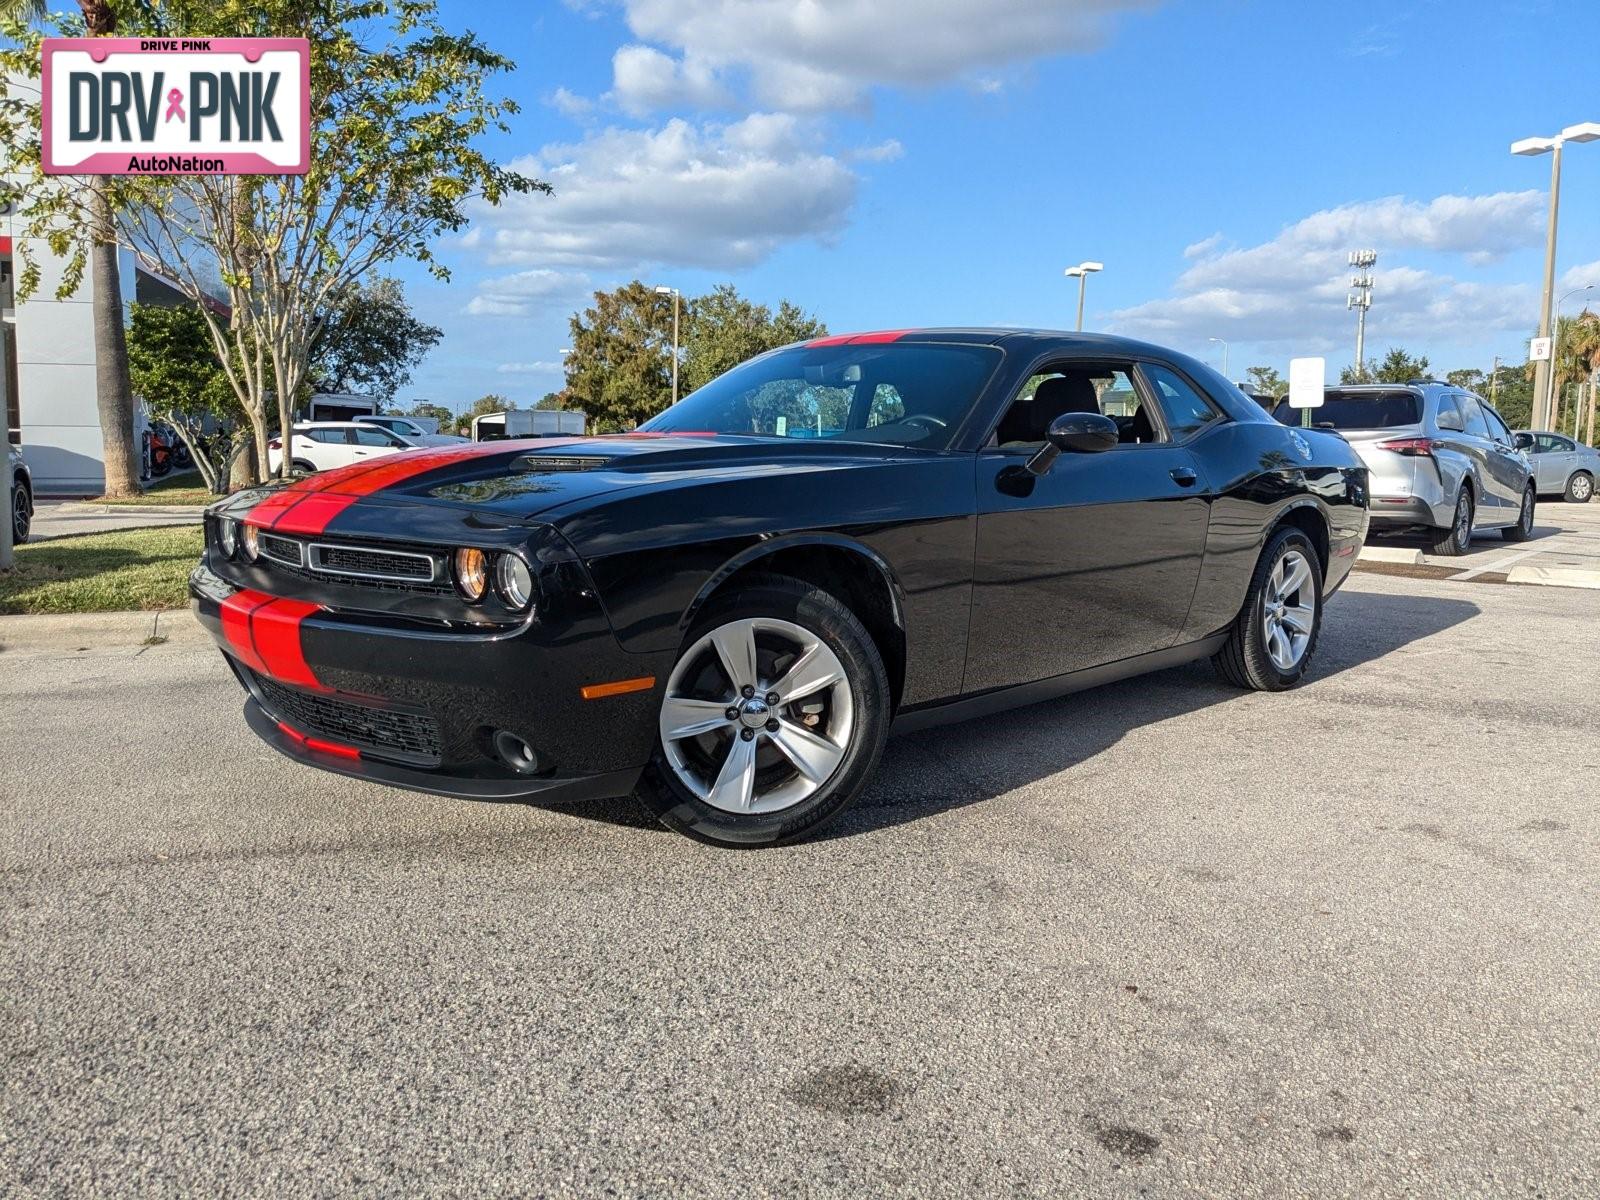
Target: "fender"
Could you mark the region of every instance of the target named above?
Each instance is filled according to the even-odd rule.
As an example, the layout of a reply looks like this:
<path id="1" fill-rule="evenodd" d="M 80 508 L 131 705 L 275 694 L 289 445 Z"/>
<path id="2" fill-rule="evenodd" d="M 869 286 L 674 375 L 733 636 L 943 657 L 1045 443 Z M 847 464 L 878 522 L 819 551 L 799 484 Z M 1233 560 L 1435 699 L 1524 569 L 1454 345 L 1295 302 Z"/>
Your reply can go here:
<path id="1" fill-rule="evenodd" d="M 781 551 L 797 548 L 818 546 L 844 550 L 860 557 L 871 564 L 888 587 L 894 624 L 903 634 L 906 628 L 904 616 L 904 590 L 892 567 L 880 554 L 861 542 L 842 535 L 817 532 L 772 536 L 761 540 L 730 558 L 709 577 L 680 617 L 679 624 L 680 634 L 686 633 L 701 609 L 718 587 L 735 573 Z"/>

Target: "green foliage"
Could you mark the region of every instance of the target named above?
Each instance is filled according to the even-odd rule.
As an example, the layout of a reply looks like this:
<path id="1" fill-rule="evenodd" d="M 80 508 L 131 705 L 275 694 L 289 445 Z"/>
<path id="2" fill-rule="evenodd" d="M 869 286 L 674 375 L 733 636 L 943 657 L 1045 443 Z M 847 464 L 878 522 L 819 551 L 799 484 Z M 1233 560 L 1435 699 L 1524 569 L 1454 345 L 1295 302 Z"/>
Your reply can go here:
<path id="1" fill-rule="evenodd" d="M 1341 373 L 1340 382 L 1345 384 L 1362 383 L 1405 383 L 1415 379 L 1425 379 L 1429 377 L 1430 362 L 1426 356 L 1413 357 L 1403 349 L 1391 347 L 1382 360 L 1370 359 L 1360 368 L 1353 366 L 1345 367 Z"/>
<path id="2" fill-rule="evenodd" d="M 827 334 L 826 326 L 788 301 L 781 301 L 776 313 L 740 295 L 734 285 L 725 283 L 714 288 L 713 292 L 690 301 L 688 321 L 682 337 L 683 361 L 680 370 L 681 391 L 685 394 L 699 388 L 735 366 L 770 349 Z"/>
<path id="3" fill-rule="evenodd" d="M 1246 377 L 1254 392 L 1276 398 L 1286 395 L 1289 389 L 1288 381 L 1275 368 L 1268 366 L 1252 366 L 1246 370 Z"/>
<path id="4" fill-rule="evenodd" d="M 534 410 L 563 411 L 567 408 L 565 391 L 559 392 L 552 391 L 545 394 L 534 406 Z"/>
<path id="5" fill-rule="evenodd" d="M 398 280 L 380 277 L 369 284 L 358 282 L 339 294 L 325 316 L 311 351 L 311 386 L 325 393 L 370 395 L 382 402 L 390 401 L 398 390 L 410 381 L 411 373 L 442 337 L 442 330 L 415 319 Z"/>
<path id="6" fill-rule="evenodd" d="M 596 293 L 594 305 L 571 319 L 571 352 L 566 359 L 567 385 L 557 406 L 583 410 L 598 433 L 630 429 L 669 406 L 672 395 L 672 299 L 636 280 L 612 292 Z M 704 296 L 684 300 L 680 316 L 680 395 L 686 395 L 740 363 L 776 347 L 826 334 L 826 326 L 786 300 L 775 311 L 742 297 L 732 284 L 721 284 Z"/>
<path id="7" fill-rule="evenodd" d="M 152 417 L 172 425 L 188 447 L 207 487 L 217 492 L 226 490 L 226 464 L 234 442 L 233 429 L 244 414 L 215 354 L 207 324 L 197 307 L 190 304 L 168 305 L 131 304 L 131 320 L 126 339 L 131 384 Z"/>
<path id="8" fill-rule="evenodd" d="M 53 538 L 17 547 L 14 569 L 0 574 L 0 614 L 67 613 L 180 608 L 188 606 L 187 579 L 203 549 L 203 528 L 198 524 L 140 529 Z"/>
<path id="9" fill-rule="evenodd" d="M 407 412 L 399 414 L 413 417 L 430 418 L 437 421 L 441 430 L 449 430 L 456 422 L 456 418 L 451 410 L 443 406 L 430 402 L 423 401 L 415 404 Z"/>
<path id="10" fill-rule="evenodd" d="M 456 424 L 457 432 L 465 436 L 470 436 L 472 422 L 475 418 L 495 413 L 512 411 L 518 408 L 516 402 L 501 394 L 490 393 L 483 396 L 474 402 Z"/>

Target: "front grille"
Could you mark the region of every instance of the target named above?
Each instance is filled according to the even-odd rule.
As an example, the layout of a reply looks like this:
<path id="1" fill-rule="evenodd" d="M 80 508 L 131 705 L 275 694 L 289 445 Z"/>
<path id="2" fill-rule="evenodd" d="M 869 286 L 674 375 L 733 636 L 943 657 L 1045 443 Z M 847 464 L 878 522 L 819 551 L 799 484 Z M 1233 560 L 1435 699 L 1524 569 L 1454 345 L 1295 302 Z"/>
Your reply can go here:
<path id="1" fill-rule="evenodd" d="M 392 581 L 432 582 L 435 574 L 434 559 L 428 555 L 370 549 L 346 545 L 312 544 L 310 569 L 316 571 Z"/>
<path id="2" fill-rule="evenodd" d="M 399 755 L 436 766 L 441 758 L 440 730 L 435 719 L 427 715 L 376 708 L 290 688 L 257 673 L 252 673 L 257 687 L 273 716 L 281 719 L 300 732 L 320 736 L 359 748 Z"/>
<path id="3" fill-rule="evenodd" d="M 292 539 L 277 535 L 262 533 L 259 537 L 259 546 L 261 554 L 276 562 L 293 567 L 299 567 L 303 564 L 302 547 L 300 543 Z"/>

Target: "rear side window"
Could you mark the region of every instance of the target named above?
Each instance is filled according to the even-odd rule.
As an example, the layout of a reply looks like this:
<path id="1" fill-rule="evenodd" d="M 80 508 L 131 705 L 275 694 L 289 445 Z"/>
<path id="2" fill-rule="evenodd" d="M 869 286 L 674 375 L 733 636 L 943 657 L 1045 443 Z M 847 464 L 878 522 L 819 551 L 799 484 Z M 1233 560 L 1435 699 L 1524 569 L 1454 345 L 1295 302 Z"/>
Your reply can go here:
<path id="1" fill-rule="evenodd" d="M 1143 363 L 1141 369 L 1158 394 L 1160 407 L 1166 416 L 1168 426 L 1174 440 L 1181 440 L 1208 424 L 1216 415 L 1216 410 L 1183 378 L 1167 367 Z"/>
<path id="2" fill-rule="evenodd" d="M 1419 424 L 1422 416 L 1421 400 L 1415 393 L 1404 391 L 1377 393 L 1342 393 L 1329 390 L 1321 407 L 1311 410 L 1311 421 L 1314 426 L 1342 430 L 1379 429 Z M 1285 425 L 1300 425 L 1300 414 L 1285 397 L 1273 410 L 1274 419 Z"/>
<path id="3" fill-rule="evenodd" d="M 1498 413 L 1492 408 L 1479 402 L 1482 412 L 1489 425 L 1491 435 L 1496 441 L 1509 445 L 1513 440 L 1510 430 Z"/>

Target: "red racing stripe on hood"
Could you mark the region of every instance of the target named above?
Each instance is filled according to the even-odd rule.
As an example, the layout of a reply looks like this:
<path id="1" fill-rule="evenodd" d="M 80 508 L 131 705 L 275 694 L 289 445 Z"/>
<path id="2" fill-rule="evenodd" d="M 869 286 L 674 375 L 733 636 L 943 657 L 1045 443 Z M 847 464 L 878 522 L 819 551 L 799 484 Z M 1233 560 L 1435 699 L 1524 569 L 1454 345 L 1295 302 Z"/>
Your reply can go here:
<path id="1" fill-rule="evenodd" d="M 918 331 L 909 329 L 833 335 L 811 340 L 806 343 L 807 348 L 829 347 L 844 345 L 867 344 L 883 344 L 895 342 L 909 334 Z"/>

